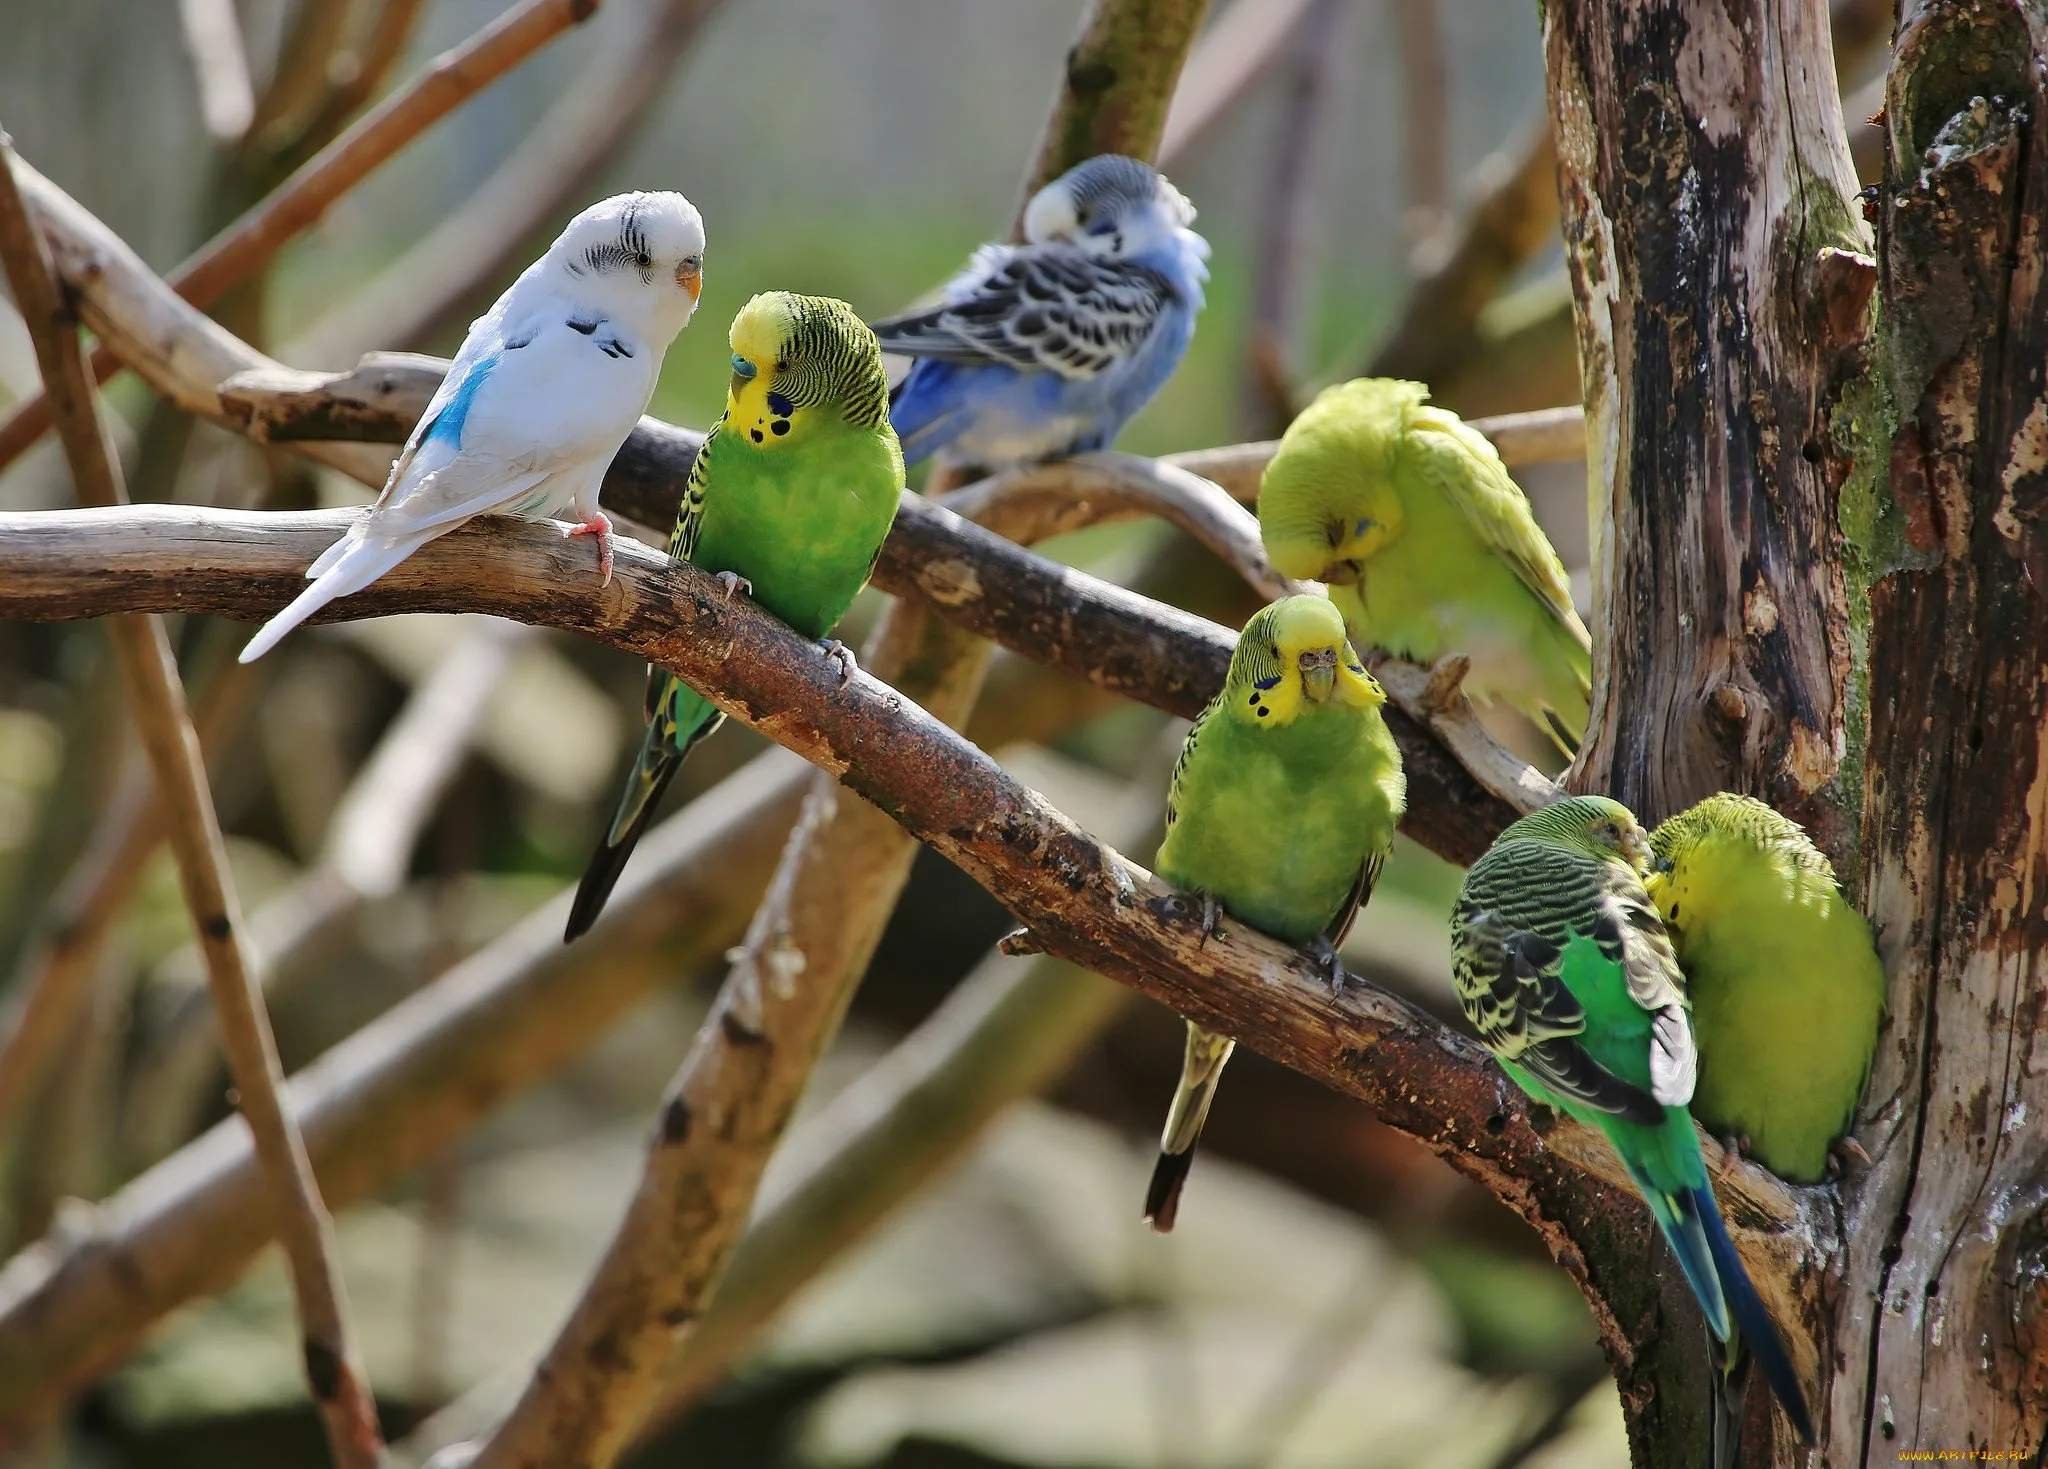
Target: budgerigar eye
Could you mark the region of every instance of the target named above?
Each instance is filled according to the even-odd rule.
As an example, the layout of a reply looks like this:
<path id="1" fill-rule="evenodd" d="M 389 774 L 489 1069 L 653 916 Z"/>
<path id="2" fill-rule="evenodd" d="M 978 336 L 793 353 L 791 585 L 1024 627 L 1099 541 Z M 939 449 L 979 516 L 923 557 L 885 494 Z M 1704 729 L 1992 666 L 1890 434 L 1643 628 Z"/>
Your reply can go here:
<path id="1" fill-rule="evenodd" d="M 651 268 L 652 262 L 651 256 L 643 251 L 636 255 L 636 263 L 640 269 L 645 270 Z"/>

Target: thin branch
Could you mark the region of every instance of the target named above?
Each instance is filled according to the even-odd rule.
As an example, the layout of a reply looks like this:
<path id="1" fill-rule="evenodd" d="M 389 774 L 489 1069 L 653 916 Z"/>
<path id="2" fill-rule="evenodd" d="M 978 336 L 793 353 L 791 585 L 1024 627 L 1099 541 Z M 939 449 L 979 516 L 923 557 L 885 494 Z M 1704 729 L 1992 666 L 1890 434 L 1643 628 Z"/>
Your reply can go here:
<path id="1" fill-rule="evenodd" d="M 576 552 L 548 528 L 484 518 L 432 543 L 372 588 L 335 605 L 344 617 L 465 609 L 556 625 L 672 670 L 732 715 L 827 770 L 990 890 L 1031 930 L 1043 950 L 1097 970 L 1328 1085 L 1372 1103 L 1389 1124 L 1415 1135 L 1534 1221 L 1570 1270 L 1579 1257 L 1555 1223 L 1561 1210 L 1586 1203 L 1563 1160 L 1615 1183 L 1620 1176 L 1599 1140 L 1561 1122 L 1539 1143 L 1478 1046 L 1368 985 L 1334 998 L 1312 959 L 1233 923 L 1205 944 L 1172 889 L 1091 839 L 925 711 L 863 673 L 841 685 L 837 666 L 809 642 L 692 567 L 622 543 L 614 583 L 601 590 L 576 574 Z M 346 517 L 138 508 L 0 516 L 0 615 L 36 619 L 165 606 L 258 617 L 280 605 L 313 555 L 341 529 Z M 1795 1253 L 1806 1232 L 1796 1192 L 1759 1170 L 1726 1162 L 1713 1147 L 1739 1231 L 1767 1226 Z M 1219 681 L 1229 634 L 1188 617 L 1189 633 L 1168 640 L 1175 659 L 1209 663 Z M 1460 814 L 1423 796 L 1418 837 L 1438 842 Z M 1788 1266 L 1759 1252 L 1751 1260 L 1769 1289 Z"/>
<path id="2" fill-rule="evenodd" d="M 1450 200 L 1449 103 L 1450 73 L 1436 0 L 1389 0 L 1394 25 L 1401 104 L 1400 156 L 1404 186 L 1404 232 L 1413 246 L 1434 241 L 1448 224 Z"/>
<path id="3" fill-rule="evenodd" d="M 201 948 L 241 1112 L 263 1162 L 273 1207 L 278 1212 L 303 1334 L 304 1367 L 335 1459 L 345 1469 L 371 1469 L 383 1458 L 374 1402 L 348 1336 L 332 1231 L 299 1132 L 281 1100 L 282 1070 L 240 931 L 240 910 L 192 721 L 163 626 L 156 618 L 120 618 L 109 625 L 131 696 L 131 710 L 162 794 L 169 840 Z M 74 331 L 14 177 L 12 147 L 0 136 L 0 258 L 33 338 L 56 425 L 80 499 L 109 510 L 123 505 L 125 492 Z"/>
<path id="4" fill-rule="evenodd" d="M 1179 159 L 1196 146 L 1220 120 L 1234 113 L 1239 103 L 1285 53 L 1289 42 L 1315 0 L 1236 0 L 1200 37 L 1173 98 L 1159 152 L 1162 163 Z"/>
<path id="5" fill-rule="evenodd" d="M 326 98 L 303 124 L 270 148 L 291 166 L 296 166 L 306 154 L 326 145 L 377 92 L 402 55 L 424 10 L 425 0 L 383 0 L 364 37 L 329 61 Z"/>
<path id="6" fill-rule="evenodd" d="M 1288 51 L 1281 102 L 1273 124 L 1258 213 L 1256 257 L 1261 263 L 1255 278 L 1247 350 L 1248 400 L 1263 429 L 1282 432 L 1297 413 L 1296 375 L 1301 321 L 1312 284 L 1308 244 L 1319 200 L 1313 183 L 1318 141 L 1324 132 L 1344 54 L 1351 0 L 1315 0 Z"/>
<path id="7" fill-rule="evenodd" d="M 336 200 L 431 125 L 564 31 L 593 15 L 602 0 L 526 0 L 462 45 L 434 59 L 417 79 L 360 120 L 252 210 L 213 239 L 169 276 L 171 285 L 187 300 L 203 308 L 270 259 L 283 245 L 316 222 Z M 50 426 L 48 398 L 39 396 L 18 406 L 0 426 L 0 469 L 13 461 Z M 103 383 L 125 359 L 103 344 L 92 356 L 92 380 Z"/>
<path id="8" fill-rule="evenodd" d="M 308 957 L 376 900 L 398 892 L 424 828 L 472 749 L 474 737 L 490 710 L 489 694 L 514 656 L 532 640 L 531 628 L 491 619 L 466 628 L 389 723 L 334 810 L 319 857 L 284 891 L 257 910 L 248 922 L 257 950 L 266 956 L 265 992 L 273 1005 L 287 998 Z M 141 1155 L 151 1158 L 186 1138 L 208 1069 L 206 1014 L 194 997 L 174 1008 L 151 1036 L 129 1082 L 128 1116 L 146 1130 Z"/>
<path id="9" fill-rule="evenodd" d="M 330 65 L 346 36 L 354 0 L 295 0 L 273 72 L 262 92 L 246 143 L 257 154 L 278 154 L 286 150 L 328 94 Z"/>
<path id="10" fill-rule="evenodd" d="M 374 346 L 407 346 L 421 343 L 488 283 L 505 277 L 528 260 L 532 236 L 562 216 L 600 166 L 621 154 L 641 127 L 702 26 L 723 0 L 665 0 L 634 28 L 622 29 L 561 92 L 560 98 L 509 156 L 437 226 L 281 351 L 289 361 L 349 361 Z"/>
<path id="11" fill-rule="evenodd" d="M 217 144 L 238 142 L 248 131 L 254 114 L 255 102 L 241 30 L 233 0 L 180 0 L 181 32 L 187 52 L 192 61 L 202 114 L 208 133 Z"/>
<path id="12" fill-rule="evenodd" d="M 1459 232 L 1439 235 L 1424 247 L 1415 283 L 1397 323 L 1372 356 L 1367 375 L 1408 377 L 1431 383 L 1450 378 L 1470 355 L 1478 316 L 1522 266 L 1556 238 L 1558 213 L 1554 153 L 1548 119 L 1540 116 L 1525 126 L 1519 145 L 1491 156 L 1477 170 L 1478 189 Z"/>

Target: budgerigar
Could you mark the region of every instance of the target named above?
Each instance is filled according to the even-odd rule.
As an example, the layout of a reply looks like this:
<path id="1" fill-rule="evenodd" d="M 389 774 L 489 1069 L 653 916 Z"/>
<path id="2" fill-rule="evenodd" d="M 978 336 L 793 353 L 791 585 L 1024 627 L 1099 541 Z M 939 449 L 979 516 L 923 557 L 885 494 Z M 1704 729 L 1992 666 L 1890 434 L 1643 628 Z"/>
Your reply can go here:
<path id="1" fill-rule="evenodd" d="M 1425 386 L 1391 379 L 1360 379 L 1326 389 L 1289 427 L 1263 478 L 1258 504 L 1262 536 L 1272 563 L 1285 575 L 1327 582 L 1357 641 L 1426 665 L 1457 655 L 1469 660 L 1462 686 L 1475 701 L 1503 701 L 1539 726 L 1569 755 L 1583 738 L 1589 712 L 1591 659 L 1589 633 L 1575 610 L 1563 566 L 1491 443 L 1447 410 L 1428 406 Z"/>
<path id="2" fill-rule="evenodd" d="M 1770 1318 L 1727 1236 L 1688 1108 L 1695 1088 L 1697 1056 L 1683 974 L 1642 878 L 1651 860 L 1649 839 L 1625 805 L 1603 797 L 1575 797 L 1513 822 L 1469 870 L 1452 916 L 1453 971 L 1463 1009 L 1504 1070 L 1531 1097 L 1606 1136 L 1675 1255 L 1715 1342 L 1746 1341 L 1803 1442 L 1813 1435 L 1797 1377 Z M 1716 1374 L 1716 1461 L 1722 1463 L 1723 1383 Z"/>
<path id="3" fill-rule="evenodd" d="M 942 305 L 877 322 L 874 328 L 885 350 L 918 359 L 895 393 L 891 414 L 910 464 L 943 450 L 988 468 L 1043 461 L 1105 448 L 1175 370 L 1190 344 L 1207 274 L 1208 243 L 1190 229 L 1194 208 L 1167 179 L 1142 161 L 1105 154 L 1076 166 L 1033 196 L 1024 218 L 1025 245 L 985 244 L 945 290 Z"/>
<path id="4" fill-rule="evenodd" d="M 565 533 L 598 537 L 598 569 L 607 582 L 611 573 L 610 522 L 598 506 L 602 476 L 651 399 L 665 351 L 694 313 L 701 287 L 705 235 L 698 210 L 678 192 L 640 192 L 611 197 L 584 210 L 471 328 L 446 377 L 393 465 L 383 491 L 364 515 L 307 570 L 311 585 L 254 635 L 239 657 L 248 664 L 329 602 L 364 588 L 428 542 L 487 512 L 549 520 L 566 509 L 578 519 Z"/>
<path id="5" fill-rule="evenodd" d="M 1834 1144 L 1848 1132 L 1874 1053 L 1885 997 L 1885 976 L 1867 923 L 1842 894 L 1830 864 L 1797 824 L 1753 798 L 1723 792 L 1660 824 L 1650 836 L 1655 859 L 1646 885 L 1670 933 L 1691 994 L 1700 1074 L 1690 1109 L 1713 1134 L 1743 1139 L 1749 1153 L 1778 1175 L 1802 1183 L 1818 1183 L 1827 1172 Z"/>
<path id="6" fill-rule="evenodd" d="M 1405 805 L 1405 783 L 1399 752 L 1379 712 L 1385 696 L 1347 641 L 1341 614 L 1324 598 L 1300 595 L 1273 604 L 1249 619 L 1238 640 L 1225 685 L 1191 728 L 1175 767 L 1167 808 L 1167 830 L 1154 863 L 1161 878 L 1200 899 L 1205 927 L 1213 927 L 1217 909 L 1291 944 L 1312 946 L 1338 983 L 1343 975 L 1335 947 L 1372 891 Z M 1144 1214 L 1161 1233 L 1172 1229 L 1182 1185 L 1233 1042 L 1189 1022 L 1184 1068 L 1165 1127 Z"/>
<path id="7" fill-rule="evenodd" d="M 778 292 L 755 296 L 738 314 L 731 329 L 732 371 L 727 406 L 694 461 L 669 547 L 670 555 L 719 576 L 729 596 L 740 590 L 804 635 L 822 640 L 830 633 L 866 583 L 894 518 L 905 477 L 900 446 L 887 418 L 887 377 L 875 336 L 844 301 Z M 691 749 L 724 720 L 712 702 L 657 667 L 649 668 L 647 733 L 606 836 L 591 860 L 572 905 L 565 936 L 572 941 L 593 923 L 667 786 Z M 824 644 L 850 677 L 853 655 L 836 642 Z"/>

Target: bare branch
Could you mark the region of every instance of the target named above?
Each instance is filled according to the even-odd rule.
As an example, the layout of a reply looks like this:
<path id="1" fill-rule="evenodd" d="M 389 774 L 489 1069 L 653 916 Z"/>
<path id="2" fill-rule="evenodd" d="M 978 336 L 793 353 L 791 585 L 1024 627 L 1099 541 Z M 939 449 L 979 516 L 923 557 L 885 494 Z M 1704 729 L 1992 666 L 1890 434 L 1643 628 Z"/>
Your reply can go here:
<path id="1" fill-rule="evenodd" d="M 1190 57 L 1171 105 L 1158 153 L 1162 163 L 1178 160 L 1195 147 L 1221 119 L 1232 114 L 1239 102 L 1279 59 L 1315 0 L 1236 0 L 1201 36 Z"/>
<path id="2" fill-rule="evenodd" d="M 203 118 L 209 135 L 218 143 L 233 143 L 245 135 L 253 119 L 255 104 L 242 35 L 233 0 L 180 0 L 180 15 L 183 39 L 194 69 Z"/>
<path id="3" fill-rule="evenodd" d="M 1437 239 L 1448 222 L 1450 202 L 1449 99 L 1450 76 L 1436 0 L 1390 0 L 1396 40 L 1401 104 L 1400 153 L 1405 191 L 1404 232 L 1412 244 L 1425 245 Z"/>
<path id="4" fill-rule="evenodd" d="M 602 0 L 526 0 L 462 45 L 434 59 L 416 80 L 359 121 L 241 219 L 213 239 L 169 277 L 172 285 L 185 299 L 203 308 L 270 259 L 280 247 L 317 221 L 335 201 L 432 124 L 561 33 L 594 13 Z M 10 463 L 50 425 L 48 400 L 41 396 L 19 405 L 0 426 L 0 469 Z M 104 382 L 125 358 L 103 344 L 92 356 L 93 381 Z"/>
<path id="5" fill-rule="evenodd" d="M 164 628 L 156 618 L 120 618 L 109 627 L 131 696 L 131 711 L 162 795 L 167 832 L 201 948 L 239 1107 L 255 1142 L 282 1232 L 301 1324 L 306 1372 L 336 1463 L 346 1469 L 374 1469 L 383 1456 L 375 1405 L 348 1335 L 331 1227 L 297 1128 L 281 1101 L 282 1070 L 240 931 L 240 910 L 191 718 Z M 14 182 L 12 147 L 0 136 L 0 259 L 32 336 L 61 442 L 81 500 L 107 509 L 122 505 L 126 494 L 74 333 L 26 206 Z"/>
<path id="6" fill-rule="evenodd" d="M 664 0 L 635 27 L 622 29 L 572 82 L 511 155 L 436 227 L 282 350 L 293 361 L 334 362 L 352 360 L 370 347 L 419 344 L 486 284 L 520 269 L 531 236 L 562 216 L 599 165 L 619 155 L 640 128 L 703 24 L 723 0 Z"/>
<path id="7" fill-rule="evenodd" d="M 1451 378 L 1472 350 L 1474 327 L 1482 311 L 1526 262 L 1556 237 L 1558 213 L 1554 155 L 1548 118 L 1538 117 L 1525 128 L 1520 143 L 1489 158 L 1477 170 L 1477 191 L 1460 231 L 1436 235 L 1424 245 L 1418 259 L 1418 277 L 1398 322 L 1372 356 L 1368 375 L 1408 377 L 1431 383 Z"/>
<path id="8" fill-rule="evenodd" d="M 245 141 L 251 153 L 275 155 L 287 151 L 295 137 L 303 134 L 314 113 L 328 97 L 331 63 L 345 40 L 355 0 L 295 0 L 272 74 L 257 103 L 254 118 Z"/>
<path id="9" fill-rule="evenodd" d="M 329 60 L 326 98 L 307 120 L 274 148 L 292 165 L 337 135 L 350 117 L 371 100 L 401 56 L 424 9 L 425 0 L 382 0 L 365 36 Z"/>

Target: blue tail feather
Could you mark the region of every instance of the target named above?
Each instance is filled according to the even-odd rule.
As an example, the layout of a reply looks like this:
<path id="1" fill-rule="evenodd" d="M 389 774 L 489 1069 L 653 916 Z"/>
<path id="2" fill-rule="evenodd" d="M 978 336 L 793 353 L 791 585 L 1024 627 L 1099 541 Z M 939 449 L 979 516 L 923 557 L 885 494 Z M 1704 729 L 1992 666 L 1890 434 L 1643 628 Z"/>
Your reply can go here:
<path id="1" fill-rule="evenodd" d="M 1702 1186 L 1691 1191 L 1691 1214 L 1701 1227 L 1734 1324 L 1802 1442 L 1811 1445 L 1816 1440 L 1799 1381 L 1768 1311 L 1756 1292 L 1728 1236 L 1710 1188 Z"/>

